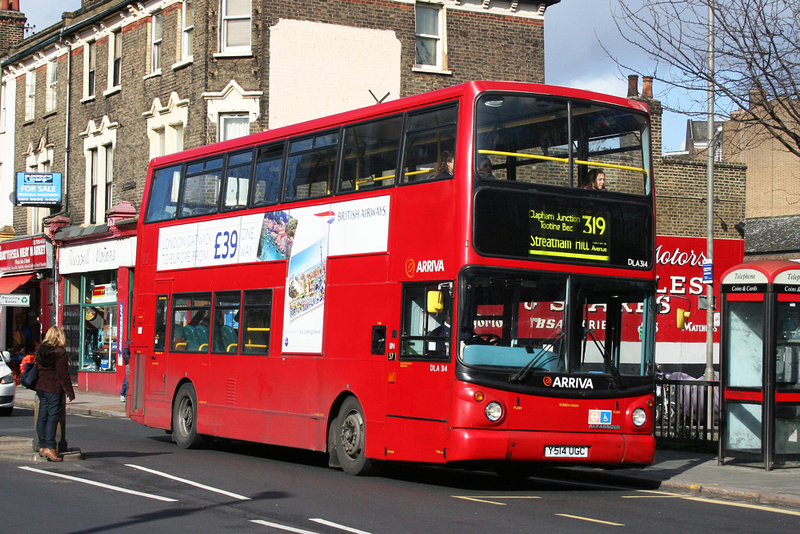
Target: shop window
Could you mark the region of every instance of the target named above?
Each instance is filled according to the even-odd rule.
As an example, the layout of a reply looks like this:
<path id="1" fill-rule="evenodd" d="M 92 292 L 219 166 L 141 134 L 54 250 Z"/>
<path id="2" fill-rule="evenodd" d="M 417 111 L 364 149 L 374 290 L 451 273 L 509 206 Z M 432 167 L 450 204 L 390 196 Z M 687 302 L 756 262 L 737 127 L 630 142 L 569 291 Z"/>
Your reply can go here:
<path id="1" fill-rule="evenodd" d="M 65 303 L 70 304 L 79 304 L 81 301 L 80 297 L 81 289 L 81 284 L 82 276 L 64 276 L 65 282 L 64 289 Z"/>
<path id="2" fill-rule="evenodd" d="M 71 362 L 81 371 L 115 371 L 118 346 L 117 280 L 115 271 L 102 271 L 85 275 L 76 275 L 65 277 L 63 323 L 67 344 L 66 348 Z"/>
<path id="3" fill-rule="evenodd" d="M 210 293 L 199 293 L 197 294 L 187 294 L 174 296 L 171 333 L 171 342 L 170 346 L 172 351 L 202 352 L 207 353 L 209 349 L 209 345 L 211 297 Z"/>
<path id="4" fill-rule="evenodd" d="M 251 354 L 268 354 L 270 337 L 272 293 L 270 290 L 244 291 L 244 304 L 242 324 L 242 348 L 241 352 Z"/>

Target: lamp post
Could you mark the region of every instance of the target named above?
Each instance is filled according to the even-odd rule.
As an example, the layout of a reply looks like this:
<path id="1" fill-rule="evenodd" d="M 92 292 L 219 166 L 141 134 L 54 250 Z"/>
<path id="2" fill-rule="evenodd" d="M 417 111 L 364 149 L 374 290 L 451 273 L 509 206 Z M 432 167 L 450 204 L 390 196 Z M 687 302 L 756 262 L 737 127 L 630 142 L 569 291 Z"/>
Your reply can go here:
<path id="1" fill-rule="evenodd" d="M 712 273 L 711 279 L 707 284 L 707 304 L 706 359 L 705 380 L 711 383 L 714 379 L 713 354 L 714 305 L 713 266 L 714 243 L 713 238 L 714 196 L 713 178 L 714 172 L 715 133 L 714 120 L 714 10 L 714 0 L 709 0 L 708 7 L 708 45 L 707 56 L 708 66 L 707 99 L 708 114 L 707 119 L 707 244 L 706 260 L 711 264 Z M 707 421 L 709 434 L 713 434 L 713 391 L 711 386 L 707 386 Z"/>

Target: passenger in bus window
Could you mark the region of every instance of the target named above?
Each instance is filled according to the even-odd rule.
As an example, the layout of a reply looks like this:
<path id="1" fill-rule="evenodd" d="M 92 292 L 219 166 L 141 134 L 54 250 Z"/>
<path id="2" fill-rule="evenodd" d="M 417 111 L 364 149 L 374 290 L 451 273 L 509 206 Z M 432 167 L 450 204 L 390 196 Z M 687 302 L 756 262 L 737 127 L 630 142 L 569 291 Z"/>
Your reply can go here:
<path id="1" fill-rule="evenodd" d="M 452 178 L 454 175 L 454 157 L 452 153 L 446 150 L 441 153 L 439 162 L 437 166 L 437 174 L 434 179 L 443 179 Z"/>
<path id="2" fill-rule="evenodd" d="M 494 179 L 492 169 L 492 165 L 491 161 L 488 156 L 483 155 L 478 158 L 478 172 L 479 176 L 483 179 L 488 180 Z"/>
<path id="3" fill-rule="evenodd" d="M 583 188 L 587 189 L 604 190 L 605 188 L 605 173 L 600 169 L 592 169 L 588 172 L 586 180 L 584 183 Z"/>

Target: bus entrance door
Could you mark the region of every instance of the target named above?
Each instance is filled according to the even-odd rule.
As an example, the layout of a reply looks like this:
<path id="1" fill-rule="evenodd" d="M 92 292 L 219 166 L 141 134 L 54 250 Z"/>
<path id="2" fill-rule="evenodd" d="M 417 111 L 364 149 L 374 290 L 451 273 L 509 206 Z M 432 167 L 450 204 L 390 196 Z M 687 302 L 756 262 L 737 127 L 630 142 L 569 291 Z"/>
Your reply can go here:
<path id="1" fill-rule="evenodd" d="M 167 281 L 160 281 L 156 283 L 156 293 L 155 297 L 156 307 L 154 330 L 154 344 L 151 350 L 146 351 L 147 356 L 145 364 L 145 380 L 148 395 L 164 395 L 166 379 L 168 358 L 166 353 L 169 348 L 170 344 L 167 338 L 168 333 L 166 328 L 169 321 L 169 306 L 172 287 L 172 280 Z"/>

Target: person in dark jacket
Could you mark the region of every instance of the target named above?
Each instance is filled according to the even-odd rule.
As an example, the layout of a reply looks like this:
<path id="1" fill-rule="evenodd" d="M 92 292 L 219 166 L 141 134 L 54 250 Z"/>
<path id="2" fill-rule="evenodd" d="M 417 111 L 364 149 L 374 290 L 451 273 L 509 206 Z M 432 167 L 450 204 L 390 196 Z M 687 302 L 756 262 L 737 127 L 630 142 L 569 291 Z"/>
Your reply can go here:
<path id="1" fill-rule="evenodd" d="M 36 385 L 37 396 L 39 400 L 39 408 L 37 422 L 37 431 L 39 438 L 39 453 L 50 461 L 63 461 L 58 453 L 56 441 L 56 430 L 64 408 L 64 394 L 72 401 L 75 397 L 69 373 L 69 363 L 67 354 L 64 348 L 66 343 L 64 332 L 59 326 L 49 328 L 43 341 L 36 351 L 36 364 L 38 368 L 38 379 Z"/>

